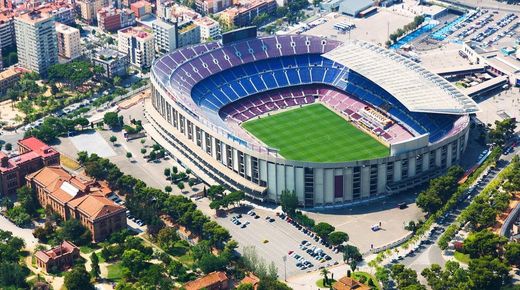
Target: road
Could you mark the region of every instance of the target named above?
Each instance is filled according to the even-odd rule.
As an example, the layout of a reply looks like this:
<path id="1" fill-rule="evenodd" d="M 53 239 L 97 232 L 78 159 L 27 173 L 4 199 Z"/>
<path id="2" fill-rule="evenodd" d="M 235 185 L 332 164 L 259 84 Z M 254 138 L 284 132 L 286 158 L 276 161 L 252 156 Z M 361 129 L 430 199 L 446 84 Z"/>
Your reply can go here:
<path id="1" fill-rule="evenodd" d="M 438 234 L 438 235 L 433 236 L 434 243 L 428 246 L 418 254 L 414 256 L 404 258 L 400 263 L 411 268 L 419 273 L 424 269 L 434 264 L 444 265 L 446 260 L 442 250 L 441 250 L 437 244 L 438 238 L 442 235 Z M 473 197 L 477 196 L 491 181 L 497 177 L 498 173 L 508 165 L 514 156 L 520 154 L 520 148 L 518 145 L 513 152 L 506 155 L 502 155 L 497 165 L 496 170 L 490 171 L 486 177 L 482 179 L 483 183 L 477 186 L 475 192 L 471 195 L 472 199 L 466 199 L 463 203 L 459 204 L 457 208 L 453 210 L 441 226 L 444 229 L 452 223 L 456 219 L 463 209 L 467 207 L 471 202 Z"/>
<path id="2" fill-rule="evenodd" d="M 28 228 L 28 229 L 18 227 L 1 214 L 0 216 L 0 229 L 6 231 L 12 232 L 13 236 L 19 237 L 20 238 L 24 240 L 27 249 L 32 250 L 37 245 L 38 241 L 32 234 L 33 229 Z"/>

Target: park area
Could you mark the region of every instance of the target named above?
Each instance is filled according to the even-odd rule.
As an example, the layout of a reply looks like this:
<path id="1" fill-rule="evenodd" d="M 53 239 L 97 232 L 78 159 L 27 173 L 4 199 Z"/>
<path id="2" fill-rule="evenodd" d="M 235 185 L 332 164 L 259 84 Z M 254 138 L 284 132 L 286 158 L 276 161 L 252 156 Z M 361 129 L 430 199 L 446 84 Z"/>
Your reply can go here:
<path id="1" fill-rule="evenodd" d="M 246 122 L 242 126 L 253 135 L 270 147 L 277 148 L 282 156 L 288 159 L 315 162 L 343 162 L 379 158 L 388 156 L 389 152 L 388 148 L 344 119 L 321 104 L 315 104 Z"/>

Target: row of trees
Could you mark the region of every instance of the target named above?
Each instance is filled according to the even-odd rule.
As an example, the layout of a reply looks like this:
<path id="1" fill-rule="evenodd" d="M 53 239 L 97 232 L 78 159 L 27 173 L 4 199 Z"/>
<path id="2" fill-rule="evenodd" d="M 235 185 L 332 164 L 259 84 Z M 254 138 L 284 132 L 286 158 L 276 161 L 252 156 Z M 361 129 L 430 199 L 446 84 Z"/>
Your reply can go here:
<path id="1" fill-rule="evenodd" d="M 6 196 L 2 198 L 2 205 L 6 210 L 6 216 L 14 223 L 18 226 L 22 227 L 27 226 L 31 223 L 31 219 L 37 216 L 38 203 L 33 192 L 29 187 L 23 186 L 17 190 L 17 203 L 16 205 Z"/>
<path id="2" fill-rule="evenodd" d="M 437 178 L 431 180 L 429 185 L 427 189 L 421 192 L 418 196 L 416 200 L 417 206 L 429 214 L 432 214 L 444 206 L 444 205 L 458 189 L 458 180 L 464 175 L 464 170 L 459 166 L 453 166 L 448 170 L 447 174 Z"/>
<path id="3" fill-rule="evenodd" d="M 96 74 L 101 74 L 105 71 L 102 67 L 96 66 L 92 66 L 90 62 L 86 61 L 78 60 L 67 63 L 61 64 L 55 64 L 49 67 L 48 72 L 48 80 L 52 82 L 59 82 L 67 85 L 70 89 L 74 89 L 93 77 Z"/>
<path id="4" fill-rule="evenodd" d="M 25 137 L 33 136 L 47 143 L 54 142 L 58 137 L 66 135 L 68 132 L 75 131 L 76 127 L 80 125 L 82 129 L 92 124 L 87 119 L 83 117 L 79 117 L 72 119 L 66 118 L 46 117 L 43 122 L 38 128 L 32 128 L 25 132 Z"/>
<path id="5" fill-rule="evenodd" d="M 20 261 L 22 257 L 22 252 L 25 245 L 23 240 L 17 237 L 14 237 L 11 232 L 0 230 L 0 289 L 27 289 L 28 285 L 26 281 L 26 278 L 30 272 L 26 267 L 21 265 Z"/>
<path id="6" fill-rule="evenodd" d="M 501 121 L 495 121 L 495 128 L 491 129 L 488 134 L 489 138 L 489 142 L 498 146 L 501 147 L 513 136 L 517 126 L 516 122 L 516 118 L 509 118 Z"/>
<path id="7" fill-rule="evenodd" d="M 229 240 L 230 236 L 228 231 L 210 219 L 202 213 L 190 199 L 183 196 L 175 196 L 169 195 L 161 190 L 149 187 L 144 182 L 129 175 L 124 175 L 115 164 L 111 163 L 108 159 L 102 158 L 94 154 L 89 155 L 85 152 L 78 153 L 78 161 L 84 165 L 86 174 L 95 178 L 107 180 L 111 188 L 117 190 L 122 194 L 127 196 L 126 201 L 127 208 L 137 217 L 147 223 L 149 232 L 154 236 L 165 226 L 160 217 L 163 214 L 170 216 L 174 221 L 187 228 L 195 234 L 209 241 L 211 245 L 219 248 L 223 248 L 224 244 Z"/>
<path id="8" fill-rule="evenodd" d="M 394 43 L 401 37 L 407 33 L 416 29 L 424 22 L 425 18 L 423 15 L 418 15 L 420 16 L 415 16 L 413 21 L 407 24 L 402 28 L 400 28 L 389 36 L 391 42 Z M 388 42 L 387 45 L 389 44 Z"/>

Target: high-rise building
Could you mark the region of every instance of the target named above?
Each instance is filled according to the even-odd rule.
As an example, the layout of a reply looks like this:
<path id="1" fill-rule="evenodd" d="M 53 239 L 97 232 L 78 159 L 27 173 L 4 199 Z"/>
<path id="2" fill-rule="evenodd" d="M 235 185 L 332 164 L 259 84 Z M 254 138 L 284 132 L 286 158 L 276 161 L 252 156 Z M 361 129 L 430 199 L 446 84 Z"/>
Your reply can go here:
<path id="1" fill-rule="evenodd" d="M 200 43 L 200 27 L 197 25 L 192 21 L 188 21 L 177 26 L 177 48 L 185 47 L 186 46 Z"/>
<path id="2" fill-rule="evenodd" d="M 211 14 L 219 12 L 233 5 L 234 0 L 196 0 L 196 8 L 197 12 L 205 14 Z"/>
<path id="3" fill-rule="evenodd" d="M 152 31 L 148 30 L 143 27 L 128 27 L 118 31 L 118 50 L 129 55 L 130 63 L 141 68 L 147 68 L 151 66 L 155 55 L 154 38 Z"/>
<path id="4" fill-rule="evenodd" d="M 201 42 L 205 42 L 209 40 L 213 40 L 218 39 L 221 37 L 221 28 L 219 22 L 207 16 L 205 17 L 199 18 L 194 20 L 194 23 L 200 27 L 200 40 Z"/>
<path id="5" fill-rule="evenodd" d="M 48 67 L 58 62 L 58 50 L 55 23 L 54 19 L 51 15 L 38 11 L 34 11 L 15 17 L 16 42 L 18 55 L 19 64 L 25 68 L 36 72 L 42 75 L 46 75 Z"/>
<path id="6" fill-rule="evenodd" d="M 243 1 L 239 2 L 237 6 L 227 9 L 220 14 L 220 18 L 226 25 L 231 26 L 235 26 L 240 27 L 244 26 L 251 25 L 251 21 L 257 16 L 261 14 L 265 14 L 269 15 L 275 12 L 277 5 L 276 0 L 252 0 L 250 1 Z"/>
<path id="7" fill-rule="evenodd" d="M 81 54 L 80 31 L 77 29 L 60 23 L 56 23 L 56 28 L 58 48 L 58 54 L 62 57 L 69 59 L 74 59 L 80 56 Z"/>
<path id="8" fill-rule="evenodd" d="M 13 47 L 15 46 L 15 36 L 14 19 L 12 15 L 8 14 L 9 15 L 0 15 L 0 44 L 2 48 Z"/>
<path id="9" fill-rule="evenodd" d="M 177 48 L 177 41 L 176 37 L 177 23 L 162 19 L 158 19 L 152 23 L 152 27 L 154 34 L 155 47 L 155 51 L 161 54 L 167 53 L 172 51 Z"/>
<path id="10" fill-rule="evenodd" d="M 79 0 L 75 2 L 79 4 L 81 14 L 81 18 L 87 22 L 90 23 L 94 22 L 95 19 L 96 21 L 97 11 L 103 7 L 105 7 L 104 2 L 103 0 Z"/>

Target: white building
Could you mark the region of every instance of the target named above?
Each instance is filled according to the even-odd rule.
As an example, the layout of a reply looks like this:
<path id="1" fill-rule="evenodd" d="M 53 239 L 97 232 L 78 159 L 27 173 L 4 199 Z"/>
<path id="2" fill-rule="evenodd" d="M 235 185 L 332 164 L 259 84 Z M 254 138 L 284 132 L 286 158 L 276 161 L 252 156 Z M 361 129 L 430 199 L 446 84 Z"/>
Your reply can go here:
<path id="1" fill-rule="evenodd" d="M 154 37 L 152 32 L 142 27 L 127 27 L 129 28 L 122 29 L 118 31 L 118 50 L 124 53 L 127 53 L 129 57 L 130 63 L 140 68 L 149 68 L 152 64 L 155 53 L 154 41 Z"/>
<path id="2" fill-rule="evenodd" d="M 69 59 L 74 59 L 80 56 L 81 54 L 80 31 L 77 29 L 60 23 L 56 23 L 56 28 L 58 48 L 58 54 L 63 57 Z"/>
<path id="3" fill-rule="evenodd" d="M 155 43 L 155 51 L 161 54 L 171 52 L 177 48 L 176 32 L 177 26 L 176 28 L 176 23 L 161 19 L 158 19 L 152 23 L 152 27 L 154 35 Z"/>
<path id="4" fill-rule="evenodd" d="M 205 42 L 209 40 L 213 40 L 218 39 L 221 37 L 221 28 L 219 22 L 211 18 L 206 16 L 195 20 L 194 21 L 200 28 L 200 36 L 201 42 Z"/>
<path id="5" fill-rule="evenodd" d="M 58 62 L 58 49 L 54 17 L 49 15 L 36 11 L 20 15 L 15 18 L 16 41 L 19 63 L 22 67 L 36 72 L 40 74 L 45 75 L 49 67 Z"/>

